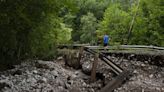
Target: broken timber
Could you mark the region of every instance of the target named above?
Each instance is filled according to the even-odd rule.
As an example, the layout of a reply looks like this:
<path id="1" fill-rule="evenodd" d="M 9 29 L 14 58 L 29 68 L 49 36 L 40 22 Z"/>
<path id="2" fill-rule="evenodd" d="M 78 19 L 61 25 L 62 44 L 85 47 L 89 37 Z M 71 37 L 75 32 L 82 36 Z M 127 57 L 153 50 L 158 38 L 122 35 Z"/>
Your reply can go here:
<path id="1" fill-rule="evenodd" d="M 95 55 L 98 54 L 99 54 L 99 58 L 104 61 L 107 65 L 109 65 L 114 73 L 117 74 L 117 77 L 113 78 L 105 87 L 100 90 L 100 92 L 111 92 L 115 89 L 119 87 L 126 79 L 128 79 L 131 74 L 131 72 L 129 71 L 123 71 L 123 69 L 117 65 L 110 59 L 105 55 L 102 53 L 101 52 L 99 53 L 86 47 L 85 46 L 84 50 L 90 53 Z M 95 67 L 91 68 L 94 69 L 94 68 Z"/>
<path id="2" fill-rule="evenodd" d="M 103 53 L 99 53 L 99 58 L 104 61 L 107 65 L 109 65 L 114 73 L 118 75 L 122 72 L 123 72 L 123 69 L 117 65 L 110 59 L 105 55 Z M 85 48 L 84 50 L 92 54 L 96 54 L 97 52 L 88 48 Z"/>
<path id="3" fill-rule="evenodd" d="M 105 87 L 100 90 L 100 92 L 111 92 L 115 89 L 119 87 L 125 80 L 126 82 L 126 79 L 130 76 L 130 72 L 129 71 L 125 71 L 121 73 L 119 73 L 121 74 L 111 80 Z"/>
<path id="4" fill-rule="evenodd" d="M 90 46 L 86 44 L 82 45 L 78 44 L 79 45 L 61 46 L 58 47 L 62 48 L 71 48 L 69 47 L 76 49 L 82 46 L 84 47 L 84 50 L 94 55 L 97 53 L 98 55 L 99 53 L 99 58 L 103 61 L 108 65 L 112 68 L 111 69 L 117 76 L 110 81 L 105 87 L 100 90 L 100 92 L 111 92 L 115 89 L 119 87 L 124 81 L 130 77 L 131 73 L 131 71 L 126 71 L 121 68 L 121 67 L 116 64 L 108 57 L 107 56 L 106 54 L 110 53 L 118 53 L 116 52 L 120 53 L 122 51 L 123 54 L 127 54 L 125 53 L 140 55 L 140 54 L 144 55 L 144 53 L 137 53 L 137 50 L 142 51 L 144 50 L 146 55 L 147 55 L 147 51 L 150 52 L 155 52 L 151 55 L 156 56 L 158 56 L 154 59 L 157 59 L 162 58 L 160 62 L 162 62 L 162 64 L 160 63 L 158 64 L 163 65 L 164 49 L 163 47 L 150 46 L 134 45 L 126 45 L 114 46 L 110 46 L 105 50 L 110 50 L 110 51 L 106 51 L 105 53 L 104 48 L 105 47 L 99 46 Z M 131 52 L 126 52 L 124 52 L 128 50 Z M 135 53 L 132 52 L 131 51 L 135 50 Z M 100 52 L 96 52 L 97 49 Z M 111 51 L 112 49 L 114 51 L 112 52 Z"/>
<path id="5" fill-rule="evenodd" d="M 96 80 L 96 69 L 98 62 L 98 56 L 99 58 L 98 54 L 95 54 L 94 59 L 93 66 L 91 72 L 91 82 L 95 82 Z"/>

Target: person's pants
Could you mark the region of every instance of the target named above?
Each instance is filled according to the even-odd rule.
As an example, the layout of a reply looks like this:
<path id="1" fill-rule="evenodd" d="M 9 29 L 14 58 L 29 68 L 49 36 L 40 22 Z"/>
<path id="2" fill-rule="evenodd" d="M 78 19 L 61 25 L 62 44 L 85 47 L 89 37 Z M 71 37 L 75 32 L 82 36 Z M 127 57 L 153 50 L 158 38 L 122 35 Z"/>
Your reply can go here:
<path id="1" fill-rule="evenodd" d="M 107 46 L 108 44 L 109 43 L 104 43 L 104 46 Z"/>

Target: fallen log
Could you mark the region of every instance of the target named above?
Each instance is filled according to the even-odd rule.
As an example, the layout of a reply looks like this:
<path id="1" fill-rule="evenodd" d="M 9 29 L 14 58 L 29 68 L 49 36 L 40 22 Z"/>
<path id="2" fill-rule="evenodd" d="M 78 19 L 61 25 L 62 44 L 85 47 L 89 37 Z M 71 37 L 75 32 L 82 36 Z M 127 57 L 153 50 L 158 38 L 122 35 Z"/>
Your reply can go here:
<path id="1" fill-rule="evenodd" d="M 122 84 L 130 77 L 131 73 L 132 72 L 126 71 L 123 72 L 119 74 L 121 75 L 117 76 L 110 81 L 105 87 L 100 90 L 100 92 L 111 92 L 115 89 L 117 88 Z"/>

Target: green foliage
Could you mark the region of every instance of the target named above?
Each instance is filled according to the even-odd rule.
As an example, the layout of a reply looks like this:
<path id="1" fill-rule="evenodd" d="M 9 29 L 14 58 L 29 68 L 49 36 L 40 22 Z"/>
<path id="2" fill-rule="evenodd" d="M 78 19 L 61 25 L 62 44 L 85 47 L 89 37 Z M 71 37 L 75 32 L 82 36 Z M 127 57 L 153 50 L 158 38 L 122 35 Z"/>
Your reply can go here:
<path id="1" fill-rule="evenodd" d="M 126 3 L 119 0 L 117 1 L 119 2 L 115 2 L 109 5 L 104 14 L 104 18 L 99 29 L 99 31 L 106 32 L 112 37 L 112 41 L 114 42 L 118 42 L 122 44 L 125 44 L 128 35 L 127 35 L 129 30 L 130 24 L 135 13 L 136 12 L 137 12 L 137 16 L 135 18 L 132 31 L 131 32 L 129 44 L 134 44 L 151 45 L 164 46 L 163 41 L 164 37 L 163 32 L 163 23 L 161 22 L 163 19 L 164 14 L 163 9 L 164 8 L 162 5 L 163 1 L 161 0 L 153 1 L 155 0 L 140 0 L 140 5 L 138 11 L 137 9 L 137 5 L 136 5 L 138 1 L 133 1 L 125 5 L 122 3 Z"/>
<path id="2" fill-rule="evenodd" d="M 164 11 L 163 0 L 140 0 L 139 8 L 137 8 L 137 4 L 138 0 L 0 0 L 0 62 L 5 63 L 12 64 L 14 60 L 20 60 L 35 57 L 47 58 L 51 55 L 53 57 L 56 52 L 56 44 L 70 43 L 72 39 L 74 41 L 78 41 L 81 43 L 87 43 L 94 44 L 98 36 L 102 38 L 103 34 L 107 32 L 111 38 L 111 43 L 116 44 L 124 44 L 127 40 L 129 28 L 135 12 L 137 12 L 131 32 L 130 37 L 129 44 L 155 45 L 160 46 L 164 46 L 164 22 Z"/>
<path id="3" fill-rule="evenodd" d="M 71 38 L 71 35 L 72 29 L 67 27 L 66 26 L 65 24 L 61 23 L 61 28 L 59 28 L 57 38 L 58 39 L 57 42 L 59 44 L 63 44 L 69 42 L 70 42 Z"/>
<path id="4" fill-rule="evenodd" d="M 88 14 L 88 12 L 92 13 L 96 19 L 97 20 L 99 21 L 102 20 L 103 16 L 103 14 L 108 5 L 110 1 L 111 0 L 74 0 L 76 1 L 76 5 L 78 9 L 78 12 L 74 15 L 72 15 L 76 17 L 73 19 L 73 25 L 72 29 L 73 29 L 72 33 L 72 37 L 73 41 L 79 41 L 81 42 L 80 38 L 82 34 L 81 29 L 81 24 L 82 26 L 81 21 L 81 19 L 83 16 Z M 90 42 L 89 40 L 88 43 Z"/>
<path id="5" fill-rule="evenodd" d="M 0 3 L 0 12 L 1 10 L 0 17 L 0 58 L 1 63 L 6 63 L 4 62 L 10 61 L 6 64 L 12 64 L 14 60 L 18 60 L 25 59 L 32 57 L 46 57 L 50 51 L 54 51 L 54 55 L 55 53 L 55 47 L 58 42 L 66 41 L 70 39 L 70 31 L 72 29 L 66 28 L 68 27 L 61 26 L 62 20 L 62 19 L 58 17 L 59 13 L 61 7 L 65 7 L 69 8 L 70 5 L 72 5 L 71 2 L 72 1 L 64 0 L 16 0 L 1 0 Z M 59 36 L 61 32 L 65 33 L 69 33 L 67 36 L 68 38 L 65 40 L 61 39 Z M 73 6 L 70 7 L 71 9 Z"/>
<path id="6" fill-rule="evenodd" d="M 80 37 L 80 41 L 83 43 L 91 43 L 91 44 L 95 43 L 96 35 L 95 37 L 95 32 L 97 28 L 97 20 L 92 13 L 88 13 L 88 14 L 81 17 L 81 26 L 80 24 L 81 28 L 81 31 L 82 35 Z"/>
<path id="7" fill-rule="evenodd" d="M 163 34 L 164 30 L 162 24 L 162 22 L 159 22 L 162 20 L 162 16 L 164 16 L 163 8 L 164 8 L 161 4 L 162 4 L 162 0 L 158 0 L 156 1 L 152 0 L 146 1 L 148 0 L 141 0 L 140 5 L 140 7 L 137 15 L 135 24 L 133 30 L 132 37 L 130 43 L 131 44 L 140 44 L 151 45 L 164 46 L 163 42 L 162 44 L 164 38 Z"/>
<path id="8" fill-rule="evenodd" d="M 124 34 L 127 34 L 127 30 L 128 30 L 131 17 L 130 14 L 129 14 L 121 9 L 120 4 L 113 4 L 111 5 L 107 8 L 105 12 L 103 21 L 101 23 L 101 27 L 98 29 L 101 30 L 105 33 L 108 33 L 112 39 L 113 42 L 119 42 L 123 43 L 123 37 L 124 39 L 126 35 Z"/>
<path id="9" fill-rule="evenodd" d="M 79 14 L 82 15 L 84 14 L 85 15 L 89 12 L 93 13 L 94 15 L 97 19 L 101 19 L 103 16 L 104 11 L 108 5 L 110 0 L 79 0 L 81 1 L 77 0 L 77 4 L 79 7 Z"/>

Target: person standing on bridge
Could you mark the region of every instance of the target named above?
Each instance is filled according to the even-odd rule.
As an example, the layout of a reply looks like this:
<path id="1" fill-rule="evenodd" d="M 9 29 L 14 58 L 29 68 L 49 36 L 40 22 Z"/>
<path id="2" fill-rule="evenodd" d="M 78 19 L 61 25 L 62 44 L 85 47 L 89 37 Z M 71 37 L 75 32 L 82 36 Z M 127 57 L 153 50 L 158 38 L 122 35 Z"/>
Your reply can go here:
<path id="1" fill-rule="evenodd" d="M 103 38 L 103 41 L 104 47 L 108 46 L 109 42 L 109 37 L 106 33 Z"/>

